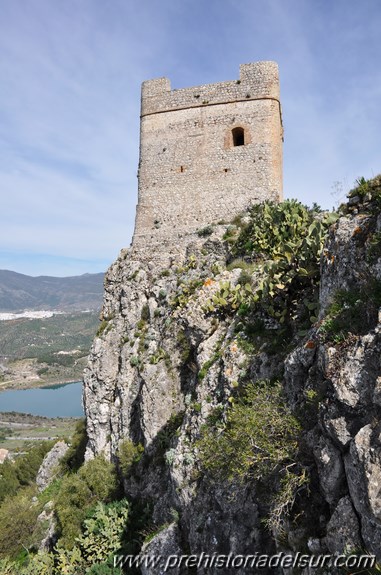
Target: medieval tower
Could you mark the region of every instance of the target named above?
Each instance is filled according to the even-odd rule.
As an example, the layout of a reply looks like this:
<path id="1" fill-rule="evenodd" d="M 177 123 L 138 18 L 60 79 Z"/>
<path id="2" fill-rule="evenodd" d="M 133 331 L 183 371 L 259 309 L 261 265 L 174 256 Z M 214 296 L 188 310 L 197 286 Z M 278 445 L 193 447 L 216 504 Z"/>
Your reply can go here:
<path id="1" fill-rule="evenodd" d="M 161 78 L 147 81 L 142 84 L 138 203 L 132 248 L 140 249 L 181 246 L 189 234 L 212 222 L 228 221 L 252 204 L 268 199 L 278 201 L 282 199 L 282 126 L 278 69 L 275 62 L 259 62 L 240 65 L 240 78 L 236 80 L 171 91 L 169 78 Z"/>

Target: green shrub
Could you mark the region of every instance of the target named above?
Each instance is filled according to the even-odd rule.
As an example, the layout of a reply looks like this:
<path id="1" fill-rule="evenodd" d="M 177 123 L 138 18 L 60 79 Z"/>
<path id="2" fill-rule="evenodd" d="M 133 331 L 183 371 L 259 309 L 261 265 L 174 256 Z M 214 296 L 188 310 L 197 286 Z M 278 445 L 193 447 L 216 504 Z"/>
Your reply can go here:
<path id="1" fill-rule="evenodd" d="M 239 231 L 238 227 L 234 224 L 228 226 L 223 236 L 223 240 L 225 240 L 229 243 L 233 243 L 234 242 Z"/>
<path id="2" fill-rule="evenodd" d="M 36 493 L 34 488 L 27 487 L 20 490 L 16 495 L 7 497 L 3 502 L 0 508 L 0 557 L 16 558 L 23 549 L 28 549 L 38 542 L 40 533 L 38 529 L 37 518 L 41 511 L 41 507 L 31 502 L 32 498 Z"/>
<path id="3" fill-rule="evenodd" d="M 157 444 L 159 452 L 163 455 L 166 450 L 170 447 L 172 440 L 176 435 L 183 422 L 184 418 L 184 411 L 179 412 L 171 415 L 171 416 L 167 422 L 159 431 L 156 436 L 155 441 Z"/>
<path id="4" fill-rule="evenodd" d="M 45 551 L 41 551 L 34 554 L 28 554 L 28 560 L 25 566 L 20 570 L 16 571 L 17 575 L 56 575 L 57 573 L 54 567 L 54 554 Z"/>
<path id="5" fill-rule="evenodd" d="M 238 283 L 241 285 L 243 285 L 250 284 L 252 280 L 252 273 L 250 273 L 250 271 L 243 269 L 242 270 L 238 279 Z"/>
<path id="6" fill-rule="evenodd" d="M 197 445 L 200 455 L 201 466 L 207 474 L 213 477 L 225 477 L 231 480 L 251 477 L 259 479 L 293 461 L 297 453 L 300 428 L 299 424 L 286 405 L 282 393 L 282 389 L 279 383 L 271 385 L 267 382 L 257 382 L 246 387 L 243 396 L 238 398 L 228 411 L 226 417 L 226 423 L 222 425 L 221 421 L 214 425 L 206 425 L 203 429 Z"/>
<path id="7" fill-rule="evenodd" d="M 129 506 L 127 500 L 126 499 L 106 505 L 100 502 L 96 505 L 94 512 L 83 522 L 83 533 L 77 540 L 77 544 L 81 550 L 82 556 L 89 565 L 96 563 L 107 561 L 110 555 L 114 554 L 120 549 L 122 537 L 126 529 Z"/>
<path id="8" fill-rule="evenodd" d="M 380 257 L 381 259 L 381 232 L 379 231 L 374 233 L 370 236 L 368 245 L 367 254 L 367 262 L 371 264 L 375 264 Z"/>
<path id="9" fill-rule="evenodd" d="M 287 200 L 280 203 L 276 203 L 269 201 L 253 206 L 250 210 L 250 222 L 241 232 L 232 250 L 234 256 L 249 257 L 253 260 L 263 256 L 267 259 L 272 259 L 278 255 L 282 256 L 290 250 L 291 254 L 295 247 L 300 245 L 311 233 L 310 227 L 316 219 L 316 210 L 311 210 L 296 200 Z"/>
<path id="10" fill-rule="evenodd" d="M 60 533 L 60 546 L 70 549 L 74 546 L 75 538 L 80 534 L 81 525 L 90 509 L 94 507 L 98 501 L 104 502 L 108 502 L 117 497 L 119 487 L 114 466 L 108 462 L 100 455 L 84 464 L 77 473 L 65 476 L 62 481 L 61 488 L 56 498 L 55 507 Z"/>
<path id="11" fill-rule="evenodd" d="M 121 575 L 121 569 L 113 567 L 113 555 L 121 548 L 123 539 L 126 532 L 129 507 L 126 499 L 106 505 L 98 502 L 93 510 L 83 522 L 81 534 L 76 538 L 74 546 L 70 549 L 59 547 L 56 554 L 56 573 L 72 575 L 92 574 L 97 575 Z"/>
<path id="12" fill-rule="evenodd" d="M 25 454 L 16 459 L 15 465 L 17 477 L 21 485 L 30 485 L 34 483 L 39 469 L 45 456 L 55 443 L 55 441 L 44 441 L 33 447 Z"/>
<path id="13" fill-rule="evenodd" d="M 170 523 L 166 522 L 159 526 L 155 525 L 152 526 L 146 531 L 144 539 L 144 544 L 146 544 L 153 540 L 157 535 L 166 529 L 170 526 Z"/>
<path id="14" fill-rule="evenodd" d="M 175 459 L 176 454 L 176 450 L 173 448 L 171 448 L 165 452 L 164 457 L 165 462 L 169 465 L 172 465 Z"/>
<path id="15" fill-rule="evenodd" d="M 371 191 L 371 180 L 367 180 L 363 177 L 358 177 L 355 182 L 356 186 L 348 193 L 348 197 L 360 196 L 360 198 L 362 198 Z"/>
<path id="16" fill-rule="evenodd" d="M 173 308 L 179 307 L 183 307 L 187 305 L 191 296 L 204 284 L 203 280 L 197 277 L 188 281 L 183 281 L 179 283 L 177 291 L 174 297 L 171 299 L 170 304 Z"/>
<path id="17" fill-rule="evenodd" d="M 93 495 L 85 481 L 84 482 L 78 474 L 73 474 L 65 477 L 62 483 L 61 488 L 56 500 L 55 507 L 60 534 L 60 546 L 70 549 L 74 546 L 75 538 L 80 535 L 80 527 L 91 505 Z"/>
<path id="18" fill-rule="evenodd" d="M 0 573 L 3 575 L 19 575 L 19 571 L 18 567 L 15 562 L 11 561 L 8 559 L 1 559 L 0 557 Z"/>
<path id="19" fill-rule="evenodd" d="M 363 177 L 358 178 L 355 182 L 355 187 L 348 192 L 348 197 L 351 198 L 358 196 L 360 198 L 360 202 L 371 202 L 367 206 L 367 210 L 376 215 L 378 215 L 381 205 L 381 175 L 380 175 L 368 180 Z M 348 213 L 351 207 L 347 204 L 343 204 L 340 208 L 343 213 Z"/>
<path id="20" fill-rule="evenodd" d="M 298 494 L 302 489 L 306 488 L 309 482 L 309 478 L 305 469 L 298 470 L 298 466 L 295 466 L 295 473 L 292 473 L 289 469 L 285 469 L 281 476 L 279 487 L 275 494 L 271 494 L 270 499 L 271 500 L 270 511 L 264 522 L 268 529 L 274 534 L 279 535 L 284 525 L 284 521 L 285 517 L 289 516 Z"/>
<path id="21" fill-rule="evenodd" d="M 106 331 L 109 326 L 109 320 L 105 320 L 107 319 L 103 320 L 102 320 L 100 325 L 96 333 L 96 336 L 99 337 L 104 333 L 107 333 L 107 331 Z"/>
<path id="22" fill-rule="evenodd" d="M 242 258 L 236 258 L 231 261 L 231 262 L 227 264 L 226 268 L 229 272 L 235 269 L 241 269 L 242 271 L 246 271 L 251 275 L 255 267 L 252 262 L 248 262 L 246 261 Z"/>
<path id="23" fill-rule="evenodd" d="M 147 323 L 145 319 L 141 319 L 137 322 L 136 327 L 139 332 L 140 332 L 146 329 L 147 325 Z"/>
<path id="24" fill-rule="evenodd" d="M 52 480 L 50 484 L 41 492 L 38 493 L 37 497 L 39 502 L 43 505 L 56 499 L 60 490 L 63 478 L 59 477 Z"/>
<path id="25" fill-rule="evenodd" d="M 122 575 L 122 571 L 118 568 L 113 567 L 113 556 L 107 563 L 97 564 L 96 564 L 92 566 L 87 570 L 86 575 Z"/>
<path id="26" fill-rule="evenodd" d="M 44 441 L 33 447 L 26 453 L 17 457 L 15 462 L 7 460 L 1 465 L 0 482 L 0 503 L 8 495 L 15 494 L 21 486 L 25 486 L 32 485 L 35 481 L 38 470 L 46 454 L 54 444 L 54 441 Z"/>
<path id="27" fill-rule="evenodd" d="M 234 287 L 230 282 L 221 282 L 221 289 L 206 302 L 205 310 L 211 313 L 217 312 L 232 313 L 238 310 L 241 317 L 259 312 L 281 326 L 287 325 L 291 332 L 306 328 L 316 321 L 316 308 L 318 300 L 318 286 L 320 275 L 320 256 L 325 236 L 330 225 L 337 219 L 337 215 L 323 212 L 317 207 L 310 209 L 295 200 L 288 200 L 278 204 L 269 201 L 252 207 L 250 211 L 250 221 L 241 231 L 232 244 L 231 252 L 233 257 L 238 258 L 229 264 L 232 268 L 236 260 L 238 267 L 245 268 L 249 262 L 256 265 L 255 274 L 258 284 L 255 290 L 251 287 L 252 274 L 243 273 L 242 278 L 246 283 L 240 282 Z"/>
<path id="28" fill-rule="evenodd" d="M 381 305 L 381 281 L 377 280 L 372 280 L 360 288 L 349 290 L 338 290 L 335 294 L 332 302 L 319 329 L 319 333 L 325 341 L 333 341 L 338 343 L 346 339 L 349 333 L 360 335 L 365 333 L 376 325 L 378 317 L 378 310 Z"/>
<path id="29" fill-rule="evenodd" d="M 213 232 L 213 227 L 210 225 L 207 226 L 201 229 L 197 230 L 197 235 L 200 237 L 206 237 L 210 236 Z"/>
<path id="30" fill-rule="evenodd" d="M 169 355 L 163 348 L 159 347 L 154 354 L 150 356 L 149 361 L 149 363 L 155 365 L 159 363 L 160 361 L 164 360 L 164 361 L 169 359 Z"/>
<path id="31" fill-rule="evenodd" d="M 10 460 L 6 460 L 1 466 L 0 481 L 0 503 L 4 500 L 6 496 L 15 494 L 19 488 L 20 484 L 16 471 L 16 467 L 14 463 Z"/>
<path id="32" fill-rule="evenodd" d="M 144 304 L 141 311 L 141 320 L 145 322 L 149 322 L 150 318 L 150 309 L 148 304 Z"/>
<path id="33" fill-rule="evenodd" d="M 220 310 L 224 310 L 228 313 L 233 313 L 238 310 L 239 311 L 252 305 L 255 300 L 255 297 L 250 283 L 243 285 L 239 283 L 232 285 L 230 281 L 222 281 L 220 284 L 220 289 L 205 302 L 204 311 L 213 313 Z"/>
<path id="34" fill-rule="evenodd" d="M 188 339 L 184 330 L 180 330 L 177 335 L 176 340 L 177 347 L 180 353 L 180 359 L 182 364 L 186 364 L 190 360 L 192 355 L 192 351 L 190 343 Z"/>
<path id="35" fill-rule="evenodd" d="M 144 448 L 142 444 L 135 444 L 131 439 L 125 439 L 119 444 L 118 455 L 119 464 L 122 474 L 126 477 L 130 473 L 131 469 L 134 464 L 138 463 L 141 458 L 144 451 Z"/>
<path id="36" fill-rule="evenodd" d="M 35 554 L 29 553 L 28 552 L 26 564 L 21 566 L 19 561 L 13 561 L 6 559 L 0 560 L 0 571 L 1 575 L 58 575 L 58 573 L 54 567 L 54 554 L 45 551 L 41 551 Z M 74 575 L 80 575 L 78 572 Z"/>
<path id="37" fill-rule="evenodd" d="M 86 423 L 85 419 L 80 419 L 77 423 L 72 437 L 71 439 L 69 448 L 61 461 L 60 466 L 63 473 L 78 470 L 83 463 L 88 438 L 86 428 Z"/>
<path id="38" fill-rule="evenodd" d="M 220 359 L 222 354 L 221 350 L 217 350 L 210 359 L 205 362 L 198 373 L 198 381 L 202 381 L 204 379 L 208 372 L 211 367 Z"/>

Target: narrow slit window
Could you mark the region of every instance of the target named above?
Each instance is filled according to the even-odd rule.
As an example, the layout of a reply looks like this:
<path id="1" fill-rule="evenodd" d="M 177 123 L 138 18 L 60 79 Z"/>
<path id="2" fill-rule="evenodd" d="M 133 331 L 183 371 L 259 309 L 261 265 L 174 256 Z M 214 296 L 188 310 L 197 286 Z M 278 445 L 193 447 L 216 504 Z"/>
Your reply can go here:
<path id="1" fill-rule="evenodd" d="M 242 146 L 245 144 L 245 140 L 244 129 L 241 127 L 237 127 L 232 130 L 233 145 L 234 147 L 238 146 Z"/>

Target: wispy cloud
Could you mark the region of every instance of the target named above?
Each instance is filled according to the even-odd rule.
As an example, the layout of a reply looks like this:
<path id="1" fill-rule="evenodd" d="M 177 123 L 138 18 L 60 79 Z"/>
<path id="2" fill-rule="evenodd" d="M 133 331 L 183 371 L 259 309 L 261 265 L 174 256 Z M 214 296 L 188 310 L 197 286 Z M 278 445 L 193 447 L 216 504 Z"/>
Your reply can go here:
<path id="1" fill-rule="evenodd" d="M 140 84 L 145 79 L 165 75 L 170 78 L 173 88 L 238 78 L 239 63 L 272 58 L 279 62 L 285 129 L 284 165 L 285 171 L 285 195 L 296 197 L 307 203 L 318 202 L 329 208 L 333 204 L 332 186 L 335 181 L 351 184 L 358 175 L 370 176 L 380 170 L 381 135 L 378 128 L 381 85 L 379 26 L 381 7 L 378 0 L 338 0 L 333 3 L 308 0 L 209 0 L 160 0 L 131 1 L 117 0 L 107 3 L 102 0 L 31 0 L 27 1 L 0 0 L 0 139 L 1 241 L 0 266 L 22 271 L 33 266 L 37 275 L 61 268 L 69 272 L 70 260 L 75 271 L 96 271 L 96 266 L 110 264 L 121 248 L 129 244 L 134 222 L 137 184 Z"/>

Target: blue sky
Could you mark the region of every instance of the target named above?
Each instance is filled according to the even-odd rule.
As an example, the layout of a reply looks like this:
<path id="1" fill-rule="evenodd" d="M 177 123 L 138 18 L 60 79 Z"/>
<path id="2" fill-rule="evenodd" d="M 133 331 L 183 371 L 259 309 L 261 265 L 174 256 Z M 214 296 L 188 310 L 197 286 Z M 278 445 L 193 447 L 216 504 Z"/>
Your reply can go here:
<path id="1" fill-rule="evenodd" d="M 380 0 L 167 0 L 0 0 L 0 269 L 10 269 L 32 275 L 71 275 L 105 270 L 131 240 L 137 197 L 137 174 L 139 135 L 140 84 L 143 80 L 163 76 L 170 77 L 172 89 L 239 78 L 239 63 L 273 59 L 279 63 L 285 136 L 284 149 L 284 195 L 330 208 L 343 198 L 357 177 L 371 177 L 381 172 L 381 140 L 380 117 L 381 85 L 381 4 Z"/>

